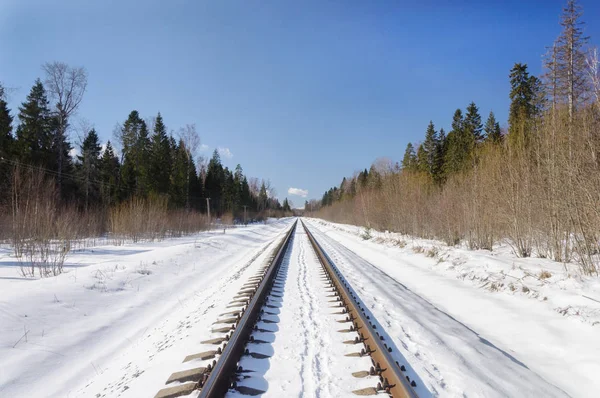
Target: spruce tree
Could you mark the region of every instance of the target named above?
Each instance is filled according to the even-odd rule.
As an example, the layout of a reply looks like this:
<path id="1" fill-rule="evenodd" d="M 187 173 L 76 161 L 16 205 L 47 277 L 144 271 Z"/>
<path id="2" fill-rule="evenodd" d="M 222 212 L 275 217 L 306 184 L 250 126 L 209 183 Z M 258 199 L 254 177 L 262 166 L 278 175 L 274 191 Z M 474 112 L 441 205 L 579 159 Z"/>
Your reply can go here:
<path id="1" fill-rule="evenodd" d="M 55 163 L 52 148 L 52 118 L 50 112 L 49 105 L 45 89 L 41 81 L 37 79 L 26 100 L 19 108 L 19 117 L 20 123 L 16 132 L 16 141 L 15 146 L 20 161 L 27 164 L 41 166 L 48 169 L 52 169 Z"/>
<path id="2" fill-rule="evenodd" d="M 424 151 L 424 155 L 426 159 L 426 163 L 425 167 L 426 171 L 430 176 L 432 178 L 436 178 L 437 172 L 437 159 L 438 151 L 437 153 L 438 143 L 438 134 L 436 130 L 432 121 L 431 120 L 426 131 L 425 139 L 422 145 Z"/>
<path id="3" fill-rule="evenodd" d="M 77 156 L 78 162 L 78 174 L 82 187 L 85 200 L 85 209 L 88 210 L 91 203 L 93 205 L 99 202 L 101 193 L 99 185 L 101 169 L 101 161 L 100 156 L 101 148 L 96 130 L 92 128 L 86 135 L 80 147 L 81 154 Z"/>
<path id="4" fill-rule="evenodd" d="M 471 102 L 468 106 L 466 110 L 466 115 L 464 121 L 465 139 L 471 150 L 473 149 L 475 145 L 483 141 L 483 136 L 482 132 L 483 128 L 478 108 L 474 102 Z"/>
<path id="5" fill-rule="evenodd" d="M 186 206 L 187 201 L 188 171 L 188 158 L 186 149 L 182 139 L 175 145 L 175 149 L 173 157 L 173 164 L 171 172 L 170 187 L 170 198 L 173 205 L 180 208 Z"/>
<path id="6" fill-rule="evenodd" d="M 110 141 L 108 141 L 100 162 L 100 170 L 101 192 L 102 201 L 105 206 L 112 206 L 118 202 L 120 193 L 119 186 L 120 167 L 119 160 L 115 153 Z"/>
<path id="7" fill-rule="evenodd" d="M 452 131 L 448 134 L 447 141 L 447 148 L 444 161 L 444 173 L 445 177 L 463 170 L 467 161 L 470 149 L 468 137 L 465 131 L 463 115 L 461 110 L 457 109 L 454 114 L 452 124 Z"/>
<path id="8" fill-rule="evenodd" d="M 409 142 L 406 147 L 402 162 L 402 167 L 404 170 L 411 171 L 415 171 L 416 167 L 416 155 L 413 144 Z"/>
<path id="9" fill-rule="evenodd" d="M 0 83 L 0 191 L 4 192 L 8 192 L 9 176 L 14 154 L 14 139 L 12 133 L 12 123 L 13 119 L 8 108 L 8 105 L 4 97 L 4 88 Z M 4 198 L 9 195 L 0 195 L 0 205 Z"/>
<path id="10" fill-rule="evenodd" d="M 167 194 L 170 189 L 170 180 L 172 164 L 170 143 L 166 127 L 164 124 L 162 116 L 158 112 L 154 126 L 154 130 L 151 138 L 150 149 L 150 159 L 149 172 L 152 177 L 150 180 L 150 190 L 156 194 Z"/>
<path id="11" fill-rule="evenodd" d="M 496 120 L 492 110 L 489 115 L 484 128 L 485 134 L 485 141 L 488 142 L 497 143 L 501 141 L 502 137 L 499 123 Z"/>
<path id="12" fill-rule="evenodd" d="M 416 159 L 416 171 L 422 172 L 424 173 L 428 173 L 429 169 L 427 154 L 423 144 L 420 144 L 417 150 Z"/>
<path id="13" fill-rule="evenodd" d="M 436 155 L 434 161 L 435 162 L 433 178 L 435 182 L 440 183 L 444 182 L 444 162 L 447 150 L 447 144 L 448 146 L 447 138 L 445 132 L 443 128 L 441 128 L 438 137 L 436 149 Z"/>
<path id="14" fill-rule="evenodd" d="M 205 181 L 205 193 L 211 200 L 211 207 L 215 210 L 215 214 L 220 214 L 222 207 L 221 201 L 222 197 L 222 191 L 224 184 L 224 171 L 218 151 L 215 149 L 208 165 Z"/>
<path id="15" fill-rule="evenodd" d="M 268 197 L 266 189 L 265 182 L 263 181 L 260 188 L 258 200 L 259 206 L 259 211 L 267 210 L 268 206 Z"/>
<path id="16" fill-rule="evenodd" d="M 149 168 L 150 160 L 150 142 L 146 123 L 140 117 L 138 112 L 134 110 L 130 113 L 121 130 L 121 139 L 123 143 L 123 155 L 122 180 L 126 191 L 137 195 L 144 196 L 148 193 L 151 177 Z"/>
<path id="17" fill-rule="evenodd" d="M 510 80 L 511 90 L 509 96 L 511 100 L 509 111 L 509 138 L 512 143 L 522 145 L 527 143 L 528 141 L 534 118 L 538 114 L 537 102 L 538 92 L 541 86 L 539 80 L 534 76 L 530 76 L 526 64 L 516 63 L 510 72 Z"/>

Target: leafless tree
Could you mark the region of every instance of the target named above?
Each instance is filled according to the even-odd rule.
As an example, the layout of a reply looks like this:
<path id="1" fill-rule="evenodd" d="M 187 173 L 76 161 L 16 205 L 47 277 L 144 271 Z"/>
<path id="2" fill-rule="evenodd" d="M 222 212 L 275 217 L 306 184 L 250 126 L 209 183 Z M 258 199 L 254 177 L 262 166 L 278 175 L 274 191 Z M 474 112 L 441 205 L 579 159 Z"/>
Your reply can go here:
<path id="1" fill-rule="evenodd" d="M 593 48 L 590 52 L 587 58 L 588 72 L 592 86 L 592 92 L 599 107 L 600 105 L 600 62 L 598 50 L 597 48 Z"/>
<path id="2" fill-rule="evenodd" d="M 181 128 L 178 133 L 179 138 L 181 139 L 185 146 L 188 160 L 187 164 L 188 164 L 186 188 L 186 209 L 190 209 L 189 193 L 190 181 L 191 165 L 191 161 L 194 157 L 200 145 L 200 138 L 196 130 L 195 124 L 186 124 L 186 126 Z"/>
<path id="3" fill-rule="evenodd" d="M 66 135 L 69 124 L 69 119 L 77 110 L 83 98 L 87 85 L 87 71 L 82 67 L 73 67 L 61 62 L 54 62 L 50 63 L 45 63 L 42 68 L 46 74 L 45 85 L 55 105 L 55 111 L 57 119 L 57 131 L 55 137 L 55 142 L 58 147 L 58 165 L 57 176 L 59 191 L 62 189 L 62 176 L 64 160 L 64 144 L 66 140 Z"/>
<path id="4" fill-rule="evenodd" d="M 563 13 L 560 24 L 564 28 L 557 41 L 556 48 L 556 66 L 558 77 L 559 87 L 564 95 L 566 95 L 566 101 L 568 106 L 570 121 L 573 121 L 574 112 L 577 107 L 585 98 L 587 78 L 585 56 L 585 46 L 587 45 L 589 38 L 583 35 L 582 9 L 575 0 L 568 0 L 567 6 L 563 9 Z"/>

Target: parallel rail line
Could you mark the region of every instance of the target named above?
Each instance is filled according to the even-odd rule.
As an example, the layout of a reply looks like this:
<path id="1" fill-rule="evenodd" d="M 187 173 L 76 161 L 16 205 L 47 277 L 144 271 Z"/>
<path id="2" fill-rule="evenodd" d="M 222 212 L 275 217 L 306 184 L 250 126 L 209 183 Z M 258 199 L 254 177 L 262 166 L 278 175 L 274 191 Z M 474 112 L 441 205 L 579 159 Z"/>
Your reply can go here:
<path id="1" fill-rule="evenodd" d="M 352 293 L 350 286 L 319 244 L 303 222 L 301 223 L 322 265 L 329 277 L 330 285 L 334 287 L 340 298 L 340 306 L 345 309 L 348 318 L 352 323 L 352 329 L 359 333 L 358 341 L 363 343 L 364 347 L 360 355 L 369 355 L 373 365 L 369 371 L 370 375 L 378 375 L 380 381 L 376 388 L 377 392 L 383 390 L 395 398 L 406 397 L 414 398 L 418 397 L 413 388 L 417 384 L 410 382 L 402 373 L 402 366 L 391 357 L 392 347 L 384 342 L 384 338 L 376 329 L 376 324 L 371 321 L 360 305 L 360 299 Z"/>
<path id="2" fill-rule="evenodd" d="M 256 329 L 269 295 L 274 288 L 275 280 L 299 221 L 295 221 L 278 247 L 274 250 L 275 254 L 269 264 L 264 267 L 245 284 L 232 303 L 242 304 L 242 308 L 223 315 L 233 316 L 218 323 L 231 323 L 230 327 L 223 327 L 217 330 L 227 334 L 223 337 L 214 339 L 203 343 L 222 344 L 217 350 L 191 355 L 184 360 L 199 359 L 212 359 L 219 354 L 218 360 L 214 360 L 208 366 L 175 373 L 166 382 L 178 382 L 182 384 L 160 390 L 154 398 L 173 398 L 189 394 L 196 390 L 200 390 L 199 398 L 222 398 L 230 389 L 234 388 L 241 392 L 255 395 L 263 392 L 243 387 L 237 387 L 237 382 L 241 369 L 239 362 L 243 355 L 248 353 L 246 346 L 248 342 L 253 341 L 252 332 Z M 346 318 L 346 322 L 351 322 L 350 331 L 359 334 L 352 343 L 364 345 L 359 356 L 369 356 L 373 366 L 362 374 L 379 377 L 379 383 L 374 387 L 354 392 L 363 395 L 369 395 L 384 392 L 395 398 L 417 397 L 414 389 L 415 383 L 401 373 L 407 369 L 394 360 L 390 354 L 393 348 L 376 329 L 376 325 L 365 312 L 358 297 L 354 293 L 350 286 L 316 240 L 305 224 L 301 222 L 303 227 L 325 273 L 327 287 L 336 299 L 336 307 L 341 309 Z"/>

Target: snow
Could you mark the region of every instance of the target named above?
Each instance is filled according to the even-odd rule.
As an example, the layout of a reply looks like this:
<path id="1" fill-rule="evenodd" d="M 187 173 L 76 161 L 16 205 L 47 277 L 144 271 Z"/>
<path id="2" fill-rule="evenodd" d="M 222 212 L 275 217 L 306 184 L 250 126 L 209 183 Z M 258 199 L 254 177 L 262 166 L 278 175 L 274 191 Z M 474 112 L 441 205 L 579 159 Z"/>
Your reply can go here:
<path id="1" fill-rule="evenodd" d="M 373 376 L 361 379 L 352 377 L 352 372 L 368 370 L 372 362 L 366 357 L 349 357 L 344 355 L 359 352 L 363 345 L 355 345 L 343 344 L 347 340 L 353 340 L 357 333 L 339 333 L 338 330 L 347 329 L 349 324 L 337 322 L 345 319 L 345 315 L 336 315 L 340 310 L 332 307 L 326 291 L 319 262 L 301 225 L 298 224 L 293 240 L 284 260 L 278 278 L 281 282 L 282 297 L 271 297 L 269 304 L 276 306 L 274 315 L 265 316 L 265 319 L 277 319 L 278 323 L 260 323 L 259 327 L 273 331 L 273 333 L 254 333 L 256 339 L 268 340 L 270 344 L 252 344 L 250 349 L 271 355 L 269 359 L 256 359 L 246 356 L 240 363 L 243 368 L 254 370 L 250 378 L 238 384 L 268 391 L 262 397 L 320 396 L 325 397 L 344 397 L 351 396 L 351 391 L 368 387 L 374 387 L 378 382 Z M 242 394 L 227 394 L 232 397 Z"/>
<path id="2" fill-rule="evenodd" d="M 313 219 L 309 223 L 316 237 L 400 349 L 433 395 L 448 396 L 557 396 L 596 397 L 600 388 L 600 381 L 597 377 L 600 371 L 600 348 L 598 324 L 599 303 L 583 296 L 600 298 L 599 280 L 574 276 L 571 265 L 557 264 L 545 259 L 517 259 L 506 247 L 493 251 L 473 251 L 448 247 L 439 242 L 416 239 L 389 233 L 371 232 L 373 239 L 363 240 L 364 230 L 358 227 L 335 224 Z M 553 275 L 546 279 L 539 277 L 543 269 Z M 577 308 L 576 312 L 560 311 L 564 307 Z M 524 292 L 522 286 L 527 286 L 529 292 Z"/>
<path id="3" fill-rule="evenodd" d="M 470 396 L 595 397 L 600 389 L 600 328 L 600 284 L 598 279 L 576 276 L 574 264 L 558 264 L 546 259 L 517 259 L 506 246 L 490 251 L 474 251 L 392 233 L 372 231 L 370 240 L 364 240 L 362 228 L 308 219 L 309 228 L 359 296 L 392 348 L 395 359 L 408 365 L 407 375 L 416 380 L 419 396 Z M 217 348 L 200 342 L 222 335 L 211 331 L 245 282 L 266 262 L 295 219 L 283 219 L 259 225 L 208 232 L 182 238 L 117 246 L 101 239 L 69 255 L 64 275 L 42 279 L 20 278 L 19 265 L 7 247 L 0 248 L 0 396 L 57 397 L 131 397 L 154 396 L 173 372 L 207 365 L 208 361 L 181 362 L 185 356 Z M 271 356 L 266 359 L 244 356 L 241 366 L 254 371 L 238 384 L 267 391 L 263 396 L 352 396 L 348 391 L 376 385 L 374 378 L 355 379 L 350 373 L 370 368 L 369 359 L 343 355 L 361 350 L 360 346 L 343 344 L 355 335 L 336 331 L 348 326 L 330 305 L 322 283 L 319 263 L 299 223 L 279 276 L 280 292 L 271 297 L 269 310 L 254 337 L 267 343 L 249 345 L 252 352 Z M 242 396 L 232 391 L 229 396 Z"/>
<path id="4" fill-rule="evenodd" d="M 153 396 L 164 384 L 169 375 L 180 367 L 183 358 L 200 348 L 200 341 L 210 337 L 210 325 L 250 274 L 266 259 L 276 238 L 282 238 L 292 219 L 277 222 L 215 232 L 157 242 L 117 246 L 105 245 L 73 253 L 67 260 L 65 274 L 36 281 L 19 277 L 19 264 L 5 248 L 0 255 L 0 396 L 58 397 L 95 396 Z"/>

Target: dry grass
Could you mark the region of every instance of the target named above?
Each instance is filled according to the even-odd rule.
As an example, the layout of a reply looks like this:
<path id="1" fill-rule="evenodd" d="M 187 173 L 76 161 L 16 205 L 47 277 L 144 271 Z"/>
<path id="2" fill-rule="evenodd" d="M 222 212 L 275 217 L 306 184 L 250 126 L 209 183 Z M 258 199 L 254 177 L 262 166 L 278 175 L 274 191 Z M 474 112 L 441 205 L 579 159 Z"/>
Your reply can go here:
<path id="1" fill-rule="evenodd" d="M 539 279 L 544 280 L 542 279 L 547 279 L 552 277 L 552 275 L 549 271 L 543 270 L 542 270 L 539 275 Z"/>
<path id="2" fill-rule="evenodd" d="M 315 215 L 326 220 L 397 232 L 418 237 L 439 239 L 451 246 L 463 241 L 472 249 L 491 249 L 501 240 L 508 242 L 518 256 L 525 257 L 533 255 L 550 258 L 560 262 L 577 262 L 581 274 L 598 276 L 600 261 L 600 166 L 600 114 L 597 107 L 579 111 L 571 126 L 564 111 L 557 111 L 533 122 L 532 133 L 526 143 L 507 140 L 501 144 L 482 145 L 477 149 L 473 167 L 463 173 L 449 176 L 442 186 L 437 185 L 425 173 L 409 172 L 392 172 L 382 176 L 379 187 L 373 187 L 356 185 L 356 195 L 344 195 L 342 200 L 319 210 Z"/>

